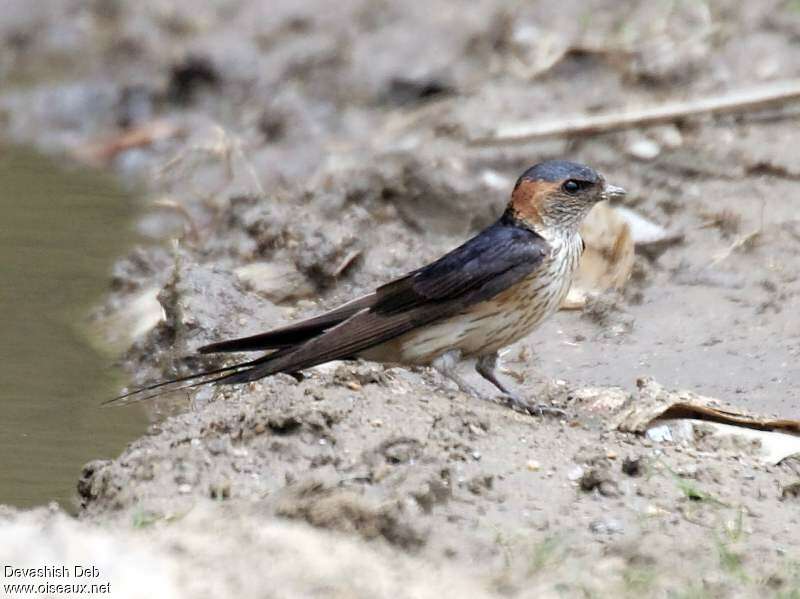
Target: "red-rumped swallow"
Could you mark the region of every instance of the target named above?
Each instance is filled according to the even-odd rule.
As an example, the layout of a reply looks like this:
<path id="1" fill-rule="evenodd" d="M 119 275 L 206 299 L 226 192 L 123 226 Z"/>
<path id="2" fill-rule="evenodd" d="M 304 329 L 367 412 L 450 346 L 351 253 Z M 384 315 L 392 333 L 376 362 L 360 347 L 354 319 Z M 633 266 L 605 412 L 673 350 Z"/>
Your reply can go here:
<path id="1" fill-rule="evenodd" d="M 432 366 L 456 382 L 462 390 L 475 393 L 455 372 L 459 360 L 476 358 L 476 371 L 502 393 L 505 400 L 513 407 L 540 414 L 546 409 L 527 403 L 498 379 L 496 371 L 499 350 L 526 336 L 558 309 L 569 289 L 584 247 L 579 231 L 582 220 L 598 201 L 624 195 L 624 189 L 607 184 L 602 176 L 590 167 L 566 161 L 546 161 L 529 168 L 517 179 L 509 204 L 499 220 L 460 246 L 435 261 L 335 309 L 309 319 L 257 335 L 215 343 L 199 348 L 200 353 L 269 351 L 253 360 L 152 385 L 115 398 L 120 401 L 166 385 L 204 378 L 188 387 L 206 383 L 233 384 L 251 382 L 276 373 L 295 373 L 329 361 L 361 358 L 385 363 Z"/>

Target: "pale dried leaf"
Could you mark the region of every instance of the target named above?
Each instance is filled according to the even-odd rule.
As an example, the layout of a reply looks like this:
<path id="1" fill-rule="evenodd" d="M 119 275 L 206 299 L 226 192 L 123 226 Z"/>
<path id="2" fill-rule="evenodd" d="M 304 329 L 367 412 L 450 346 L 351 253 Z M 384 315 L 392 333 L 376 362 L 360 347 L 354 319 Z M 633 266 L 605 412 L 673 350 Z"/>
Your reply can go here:
<path id="1" fill-rule="evenodd" d="M 630 275 L 634 258 L 634 244 L 628 224 L 620 215 L 617 209 L 604 202 L 595 206 L 583 223 L 581 231 L 586 247 L 581 259 L 580 267 L 567 297 L 561 307 L 565 309 L 576 309 L 584 306 L 588 295 L 614 289 L 619 290 L 624 286 Z"/>

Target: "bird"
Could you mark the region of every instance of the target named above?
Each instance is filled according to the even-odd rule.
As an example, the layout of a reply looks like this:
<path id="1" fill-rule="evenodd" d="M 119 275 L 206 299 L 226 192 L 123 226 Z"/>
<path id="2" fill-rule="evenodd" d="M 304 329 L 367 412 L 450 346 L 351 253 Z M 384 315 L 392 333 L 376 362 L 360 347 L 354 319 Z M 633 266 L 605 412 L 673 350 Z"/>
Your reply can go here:
<path id="1" fill-rule="evenodd" d="M 559 308 L 570 287 L 585 247 L 578 228 L 596 202 L 625 196 L 625 189 L 607 183 L 604 177 L 589 166 L 565 160 L 547 160 L 530 167 L 518 177 L 506 207 L 497 221 L 442 257 L 385 284 L 368 293 L 322 314 L 256 335 L 217 342 L 198 348 L 200 354 L 239 352 L 266 352 L 255 359 L 152 384 L 121 395 L 105 403 L 147 399 L 173 390 L 167 386 L 184 383 L 180 390 L 204 384 L 242 384 L 280 373 L 297 375 L 302 371 L 333 360 L 361 359 L 389 364 L 434 367 L 468 394 L 482 396 L 457 372 L 461 361 L 474 359 L 476 372 L 499 391 L 499 397 L 511 408 L 539 416 L 552 410 L 526 399 L 498 378 L 499 351 L 528 335 Z"/>

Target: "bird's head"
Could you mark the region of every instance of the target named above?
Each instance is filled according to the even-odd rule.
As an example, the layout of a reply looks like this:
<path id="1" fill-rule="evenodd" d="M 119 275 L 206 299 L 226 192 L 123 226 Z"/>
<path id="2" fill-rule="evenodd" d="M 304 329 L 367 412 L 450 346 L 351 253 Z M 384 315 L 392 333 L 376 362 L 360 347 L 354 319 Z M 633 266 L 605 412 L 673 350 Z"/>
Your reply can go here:
<path id="1" fill-rule="evenodd" d="M 597 202 L 615 197 L 621 197 L 626 193 L 622 188 L 607 184 L 603 177 L 590 167 L 567 161 L 553 160 L 539 163 L 525 171 L 518 180 L 512 193 L 508 210 L 516 220 L 536 230 L 545 229 L 556 229 L 570 231 L 576 230 L 585 216 Z"/>

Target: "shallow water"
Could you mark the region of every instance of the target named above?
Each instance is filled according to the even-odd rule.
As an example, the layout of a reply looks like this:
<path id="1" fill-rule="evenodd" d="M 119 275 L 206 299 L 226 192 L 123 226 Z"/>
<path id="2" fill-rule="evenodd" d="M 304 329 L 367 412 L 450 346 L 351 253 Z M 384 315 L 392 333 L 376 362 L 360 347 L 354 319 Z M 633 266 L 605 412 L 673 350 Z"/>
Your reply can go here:
<path id="1" fill-rule="evenodd" d="M 99 401 L 115 394 L 123 375 L 112 367 L 113 357 L 101 355 L 89 340 L 88 313 L 107 289 L 112 262 L 135 241 L 131 227 L 136 208 L 133 198 L 119 189 L 109 177 L 81 169 L 67 167 L 25 149 L 0 147 L 0 352 L 0 502 L 24 507 L 56 500 L 68 509 L 74 505 L 75 487 L 83 463 L 94 458 L 115 456 L 129 441 L 142 433 L 146 424 L 144 414 L 134 409 L 117 410 L 99 408 Z"/>

